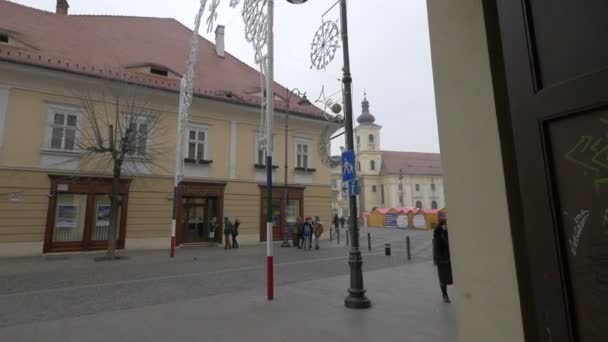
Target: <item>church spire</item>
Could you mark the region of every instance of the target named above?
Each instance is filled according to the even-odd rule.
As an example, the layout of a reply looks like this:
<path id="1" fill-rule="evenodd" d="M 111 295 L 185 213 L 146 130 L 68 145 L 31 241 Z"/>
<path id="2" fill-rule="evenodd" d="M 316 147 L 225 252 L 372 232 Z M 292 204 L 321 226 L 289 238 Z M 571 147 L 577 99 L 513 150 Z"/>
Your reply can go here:
<path id="1" fill-rule="evenodd" d="M 367 95 L 365 91 L 364 95 L 364 99 L 362 102 L 362 111 L 361 115 L 357 118 L 357 122 L 360 124 L 373 124 L 375 121 L 375 117 L 370 113 L 369 108 L 369 102 L 367 99 Z"/>

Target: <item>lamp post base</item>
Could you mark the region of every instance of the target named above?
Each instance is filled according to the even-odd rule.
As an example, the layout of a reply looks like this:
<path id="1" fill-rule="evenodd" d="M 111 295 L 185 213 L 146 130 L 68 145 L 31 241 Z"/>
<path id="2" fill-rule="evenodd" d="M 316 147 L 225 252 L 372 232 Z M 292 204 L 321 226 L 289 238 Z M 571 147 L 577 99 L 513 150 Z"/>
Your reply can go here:
<path id="1" fill-rule="evenodd" d="M 350 287 L 348 290 L 349 294 L 344 301 L 345 307 L 353 309 L 366 309 L 371 307 L 371 302 L 365 295 L 366 291 L 363 286 L 362 263 L 362 259 L 360 251 L 358 249 L 349 251 L 349 262 L 351 279 L 350 280 Z"/>
<path id="2" fill-rule="evenodd" d="M 365 291 L 365 290 L 361 291 L 364 293 L 357 297 L 354 296 L 350 288 L 349 291 L 352 294 L 349 294 L 345 300 L 345 307 L 352 309 L 366 309 L 371 307 L 371 301 L 364 295 Z"/>

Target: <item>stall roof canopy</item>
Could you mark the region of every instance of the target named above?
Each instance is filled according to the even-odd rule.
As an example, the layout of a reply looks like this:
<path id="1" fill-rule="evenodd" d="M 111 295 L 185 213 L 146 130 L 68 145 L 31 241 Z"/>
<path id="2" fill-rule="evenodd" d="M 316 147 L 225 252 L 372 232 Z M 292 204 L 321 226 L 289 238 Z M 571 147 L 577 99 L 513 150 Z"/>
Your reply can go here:
<path id="1" fill-rule="evenodd" d="M 436 214 L 441 210 L 435 209 L 421 209 L 420 211 L 425 214 Z"/>

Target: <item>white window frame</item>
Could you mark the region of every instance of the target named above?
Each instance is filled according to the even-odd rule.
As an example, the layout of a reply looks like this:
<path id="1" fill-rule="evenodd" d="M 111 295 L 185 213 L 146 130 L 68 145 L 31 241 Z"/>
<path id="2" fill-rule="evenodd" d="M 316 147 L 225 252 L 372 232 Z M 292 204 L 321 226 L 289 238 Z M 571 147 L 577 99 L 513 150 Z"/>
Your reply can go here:
<path id="1" fill-rule="evenodd" d="M 205 138 L 203 144 L 204 145 L 203 150 L 203 160 L 210 160 L 208 152 L 209 150 L 208 145 L 209 147 L 209 127 L 206 125 L 188 124 L 186 128 L 185 137 L 184 142 L 185 140 L 185 145 L 184 149 L 185 153 L 185 157 L 188 158 L 190 154 L 189 153 L 189 145 L 191 141 L 190 136 L 191 131 L 196 131 L 196 140 L 194 140 L 195 144 L 195 161 L 197 156 L 198 148 L 200 143 L 198 139 L 199 132 L 205 132 Z"/>
<path id="2" fill-rule="evenodd" d="M 312 140 L 307 138 L 296 138 L 294 146 L 294 164 L 296 168 L 313 169 L 312 160 Z M 305 167 L 299 164 L 298 161 L 300 155 L 298 152 L 298 146 L 305 145 L 307 146 L 307 150 L 306 154 L 307 158 L 307 165 Z M 302 149 L 302 156 L 304 155 L 303 148 Z"/>
<path id="3" fill-rule="evenodd" d="M 127 156 L 134 159 L 151 159 L 150 149 L 151 143 L 151 139 L 150 135 L 151 131 L 150 122 L 153 121 L 149 119 L 152 117 L 148 114 L 142 113 L 130 113 L 132 114 L 127 114 L 127 116 L 124 129 L 126 130 L 131 122 L 131 120 L 134 116 L 137 127 L 137 131 L 136 135 L 138 134 L 140 125 L 143 123 L 147 123 L 146 142 L 146 149 L 143 155 L 139 153 L 139 142 L 136 143 L 136 149 L 137 153 L 127 153 Z"/>
<path id="4" fill-rule="evenodd" d="M 80 132 L 82 125 L 82 115 L 81 110 L 77 107 L 58 105 L 49 105 L 47 111 L 47 119 L 45 143 L 43 150 L 69 154 L 72 153 L 79 153 L 80 149 L 78 146 L 80 138 Z M 55 114 L 62 114 L 66 115 L 63 127 L 64 131 L 61 143 L 61 148 L 58 149 L 51 146 L 52 142 L 53 128 L 57 126 L 54 125 L 54 120 Z M 69 115 L 76 116 L 76 122 L 74 146 L 73 150 L 65 150 L 65 131 L 67 123 L 67 116 Z"/>

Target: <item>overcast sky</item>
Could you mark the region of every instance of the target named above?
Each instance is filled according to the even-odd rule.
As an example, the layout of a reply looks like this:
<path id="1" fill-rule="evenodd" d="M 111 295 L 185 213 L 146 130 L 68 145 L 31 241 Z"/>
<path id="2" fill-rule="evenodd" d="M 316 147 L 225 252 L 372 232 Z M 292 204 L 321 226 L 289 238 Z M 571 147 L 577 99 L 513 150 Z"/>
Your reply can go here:
<path id="1" fill-rule="evenodd" d="M 377 124 L 383 126 L 381 140 L 382 150 L 395 150 L 429 152 L 439 152 L 432 75 L 426 5 L 426 0 L 390 0 L 374 1 L 350 0 L 349 5 L 349 34 L 355 117 L 360 114 L 363 94 L 367 90 L 371 113 L 375 115 Z M 285 0 L 275 0 L 275 79 L 287 87 L 300 89 L 307 92 L 311 100 L 317 99 L 324 84 L 327 95 L 340 91 L 342 51 L 338 50 L 335 58 L 326 70 L 310 69 L 310 43 L 322 20 L 322 15 L 336 0 L 311 0 L 302 5 L 291 5 Z M 69 0 L 71 14 L 101 14 L 160 17 L 172 17 L 192 28 L 200 0 L 163 1 L 159 0 Z M 230 0 L 223 0 L 216 24 L 226 25 L 225 49 L 250 65 L 254 65 L 252 47 L 245 41 L 240 6 L 235 9 L 229 7 Z M 14 2 L 54 12 L 56 0 L 10 0 Z M 338 6 L 325 15 L 325 19 L 334 20 L 340 18 Z M 213 31 L 209 35 L 202 25 L 201 34 L 213 41 Z M 339 141 L 333 147 L 334 153 L 343 142 Z"/>

